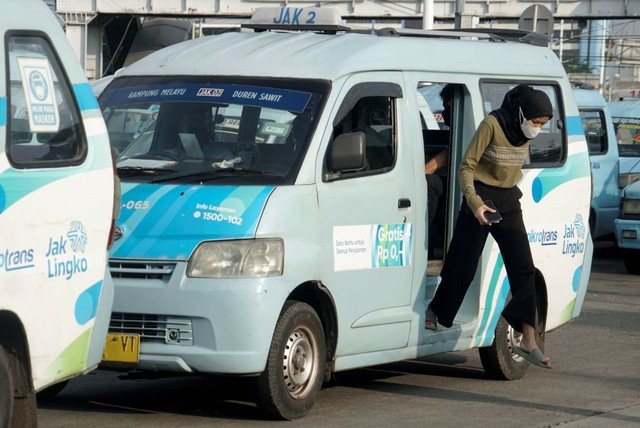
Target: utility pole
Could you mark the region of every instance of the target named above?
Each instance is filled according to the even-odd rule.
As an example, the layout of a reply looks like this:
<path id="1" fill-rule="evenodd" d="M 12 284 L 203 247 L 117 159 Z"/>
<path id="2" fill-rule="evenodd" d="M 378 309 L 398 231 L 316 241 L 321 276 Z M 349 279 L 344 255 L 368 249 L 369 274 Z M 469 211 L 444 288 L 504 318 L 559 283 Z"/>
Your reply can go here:
<path id="1" fill-rule="evenodd" d="M 428 30 L 433 29 L 434 15 L 434 0 L 423 0 L 423 29 Z"/>

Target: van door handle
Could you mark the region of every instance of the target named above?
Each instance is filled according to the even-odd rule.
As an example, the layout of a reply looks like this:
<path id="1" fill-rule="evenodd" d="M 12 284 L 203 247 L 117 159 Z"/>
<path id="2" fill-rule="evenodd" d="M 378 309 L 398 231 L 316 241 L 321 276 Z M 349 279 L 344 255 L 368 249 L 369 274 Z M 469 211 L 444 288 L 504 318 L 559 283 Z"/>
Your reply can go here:
<path id="1" fill-rule="evenodd" d="M 410 199 L 404 198 L 400 198 L 398 201 L 398 208 L 407 208 L 411 207 L 411 203 Z"/>

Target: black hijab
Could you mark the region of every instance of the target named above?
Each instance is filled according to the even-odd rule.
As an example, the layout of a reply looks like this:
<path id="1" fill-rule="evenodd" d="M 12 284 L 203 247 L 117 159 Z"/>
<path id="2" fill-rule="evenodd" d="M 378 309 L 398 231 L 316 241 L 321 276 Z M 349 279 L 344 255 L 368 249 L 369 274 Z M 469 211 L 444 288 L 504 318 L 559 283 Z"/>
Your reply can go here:
<path id="1" fill-rule="evenodd" d="M 502 104 L 500 108 L 493 111 L 490 114 L 496 117 L 504 133 L 511 145 L 516 146 L 521 146 L 530 140 L 524 136 L 520 126 L 520 108 L 527 120 L 545 116 L 551 118 L 553 115 L 553 109 L 548 96 L 543 91 L 537 90 L 528 85 L 521 84 L 515 87 L 506 93 Z"/>

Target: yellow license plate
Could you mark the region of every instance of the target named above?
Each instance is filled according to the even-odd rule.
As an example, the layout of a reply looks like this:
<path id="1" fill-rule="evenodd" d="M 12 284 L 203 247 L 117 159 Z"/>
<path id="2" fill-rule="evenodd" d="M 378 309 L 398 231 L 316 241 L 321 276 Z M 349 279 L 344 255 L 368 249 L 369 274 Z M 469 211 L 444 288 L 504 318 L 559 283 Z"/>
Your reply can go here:
<path id="1" fill-rule="evenodd" d="M 108 333 L 102 359 L 104 361 L 134 363 L 139 362 L 140 342 L 140 336 L 136 334 L 128 334 Z"/>

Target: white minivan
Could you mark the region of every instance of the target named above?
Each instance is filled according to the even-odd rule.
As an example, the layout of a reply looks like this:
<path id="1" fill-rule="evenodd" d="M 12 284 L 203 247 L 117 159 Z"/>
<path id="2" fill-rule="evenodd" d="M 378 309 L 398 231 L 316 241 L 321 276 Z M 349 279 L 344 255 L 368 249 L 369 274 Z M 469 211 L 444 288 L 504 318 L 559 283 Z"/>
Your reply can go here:
<path id="1" fill-rule="evenodd" d="M 117 207 L 114 201 L 117 188 L 107 130 L 95 97 L 79 63 L 52 11 L 40 0 L 23 0 L 3 2 L 0 26 L 0 199 L 0 427 L 36 427 L 36 393 L 59 388 L 67 379 L 95 368 L 101 362 L 113 300 L 113 285 L 107 267 L 107 250 L 112 238 Z"/>
<path id="2" fill-rule="evenodd" d="M 156 113 L 119 153 L 117 165 L 123 188 L 122 209 L 108 263 L 117 288 L 103 367 L 162 372 L 223 374 L 254 377 L 258 405 L 272 416 L 288 419 L 303 417 L 310 410 L 323 383 L 335 372 L 451 351 L 479 348 L 485 370 L 492 378 L 517 379 L 524 375 L 529 363 L 510 351 L 520 338 L 499 315 L 510 293 L 502 256 L 494 240 L 488 240 L 475 278 L 451 329 L 424 330 L 424 312 L 438 285 L 440 269 L 462 199 L 455 172 L 475 128 L 489 112 L 500 106 L 507 91 L 524 82 L 547 93 L 554 107 L 553 117 L 533 143 L 520 185 L 527 232 L 537 270 L 538 338 L 542 348 L 546 334 L 579 316 L 587 287 L 593 248 L 588 224 L 591 196 L 589 155 L 581 120 L 570 83 L 557 56 L 533 34 L 521 34 L 521 42 L 509 42 L 493 34 L 384 29 L 374 35 L 351 32 L 330 8 L 275 8 L 257 10 L 246 31 L 204 37 L 165 48 L 121 70 L 98 98 L 105 119 L 127 111 Z M 449 166 L 441 173 L 447 188 L 434 223 L 428 225 L 425 153 L 433 153 L 433 145 L 449 148 Z M 452 85 L 454 100 L 449 130 L 439 127 L 442 105 L 437 96 L 445 85 Z"/>

